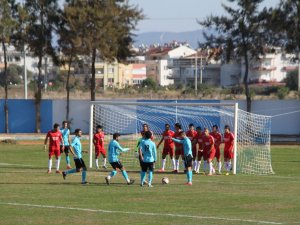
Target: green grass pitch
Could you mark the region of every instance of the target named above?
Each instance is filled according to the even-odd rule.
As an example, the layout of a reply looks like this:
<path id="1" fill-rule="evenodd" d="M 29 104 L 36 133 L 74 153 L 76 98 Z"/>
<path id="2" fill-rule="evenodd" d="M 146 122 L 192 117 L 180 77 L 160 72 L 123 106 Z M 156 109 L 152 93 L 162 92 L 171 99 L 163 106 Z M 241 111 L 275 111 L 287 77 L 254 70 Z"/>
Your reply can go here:
<path id="1" fill-rule="evenodd" d="M 272 164 L 276 175 L 262 176 L 233 175 L 229 176 L 215 176 L 193 175 L 193 187 L 184 186 L 186 179 L 185 174 L 164 174 L 154 173 L 154 188 L 140 187 L 138 182 L 132 186 L 126 185 L 120 172 L 109 187 L 104 183 L 104 177 L 111 171 L 96 171 L 92 169 L 88 171 L 88 177 L 89 185 L 80 185 L 81 174 L 69 175 L 65 181 L 60 174 L 47 174 L 47 153 L 43 151 L 43 145 L 0 144 L 0 224 L 118 224 L 248 224 L 293 224 L 300 223 L 300 150 L 298 146 L 272 146 Z M 139 180 L 139 174 L 136 168 L 127 168 L 130 177 Z M 161 185 L 161 179 L 164 175 L 170 179 L 170 185 Z M 65 159 L 63 155 L 61 168 L 65 168 Z M 84 161 L 88 162 L 87 154 Z"/>

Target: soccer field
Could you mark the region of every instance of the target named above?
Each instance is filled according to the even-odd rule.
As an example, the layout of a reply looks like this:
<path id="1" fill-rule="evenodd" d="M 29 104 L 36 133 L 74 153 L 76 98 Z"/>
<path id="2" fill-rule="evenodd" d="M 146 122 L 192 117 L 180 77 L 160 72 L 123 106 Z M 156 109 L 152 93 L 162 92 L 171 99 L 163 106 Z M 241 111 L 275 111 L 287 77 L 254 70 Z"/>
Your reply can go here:
<path id="1" fill-rule="evenodd" d="M 237 175 L 226 176 L 220 175 L 211 177 L 200 175 L 193 175 L 193 187 L 185 186 L 186 178 L 185 174 L 154 174 L 154 188 L 139 187 L 139 174 L 136 168 L 127 168 L 129 176 L 137 180 L 134 185 L 128 186 L 119 172 L 110 187 L 105 184 L 104 177 L 111 171 L 96 171 L 92 169 L 88 171 L 88 185 L 80 185 L 81 174 L 69 175 L 65 181 L 60 174 L 46 174 L 47 168 L 47 153 L 42 150 L 42 145 L 0 144 L 0 224 L 123 224 L 274 224 L 295 224 L 300 223 L 300 150 L 298 146 L 272 146 L 272 164 L 276 175 L 262 176 Z M 164 175 L 170 179 L 170 185 L 161 185 L 161 179 Z M 65 168 L 65 161 L 63 156 L 61 168 Z M 88 162 L 88 156 L 84 155 L 85 161 Z"/>

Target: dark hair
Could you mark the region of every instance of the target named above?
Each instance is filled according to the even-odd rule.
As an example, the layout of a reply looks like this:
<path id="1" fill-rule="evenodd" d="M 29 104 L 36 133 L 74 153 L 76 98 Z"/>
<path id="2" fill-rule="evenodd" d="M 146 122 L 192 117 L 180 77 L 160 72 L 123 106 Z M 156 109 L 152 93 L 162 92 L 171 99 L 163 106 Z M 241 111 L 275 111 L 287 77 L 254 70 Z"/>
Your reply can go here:
<path id="1" fill-rule="evenodd" d="M 102 129 L 103 128 L 102 125 L 98 125 L 97 124 L 96 129 Z"/>
<path id="2" fill-rule="evenodd" d="M 146 123 L 142 125 L 144 127 L 145 126 L 149 127 L 147 123 Z"/>
<path id="3" fill-rule="evenodd" d="M 229 125 L 225 125 L 224 128 L 224 129 L 228 129 L 230 132 L 230 126 Z"/>
<path id="4" fill-rule="evenodd" d="M 182 131 L 178 133 L 180 134 L 178 135 L 182 135 L 182 134 L 186 135 L 184 131 Z"/>
<path id="5" fill-rule="evenodd" d="M 62 124 L 63 125 L 66 123 L 68 123 L 68 121 L 63 121 Z"/>
<path id="6" fill-rule="evenodd" d="M 178 129 L 182 129 L 182 127 L 180 123 L 175 123 L 175 127 L 180 128 Z"/>
<path id="7" fill-rule="evenodd" d="M 202 129 L 199 125 L 198 127 L 197 125 L 196 130 L 202 130 Z"/>
<path id="8" fill-rule="evenodd" d="M 165 126 L 169 126 L 170 128 L 170 124 L 166 123 Z"/>
<path id="9" fill-rule="evenodd" d="M 114 141 L 117 137 L 121 136 L 120 133 L 114 133 L 113 136 Z"/>
<path id="10" fill-rule="evenodd" d="M 56 123 L 53 125 L 54 129 L 58 128 L 60 125 L 57 123 Z"/>
<path id="11" fill-rule="evenodd" d="M 190 122 L 189 127 L 194 127 L 194 125 L 195 124 L 191 123 Z"/>
<path id="12" fill-rule="evenodd" d="M 207 130 L 209 131 L 210 130 L 206 127 L 205 126 L 204 131 Z"/>
<path id="13" fill-rule="evenodd" d="M 146 139 L 150 139 L 152 135 L 151 131 L 146 131 L 144 135 L 144 136 Z"/>
<path id="14" fill-rule="evenodd" d="M 214 124 L 216 125 L 213 125 L 213 129 L 215 127 L 218 131 L 218 125 Z"/>
<path id="15" fill-rule="evenodd" d="M 73 133 L 77 134 L 82 130 L 78 128 L 74 130 L 76 131 Z"/>

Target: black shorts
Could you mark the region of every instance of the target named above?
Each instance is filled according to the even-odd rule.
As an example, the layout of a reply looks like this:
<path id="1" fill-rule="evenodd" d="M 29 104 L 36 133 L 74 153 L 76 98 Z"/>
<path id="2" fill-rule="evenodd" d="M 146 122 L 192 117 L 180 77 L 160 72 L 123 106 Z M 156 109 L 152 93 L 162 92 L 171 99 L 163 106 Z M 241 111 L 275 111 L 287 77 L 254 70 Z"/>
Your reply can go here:
<path id="1" fill-rule="evenodd" d="M 188 167 L 192 167 L 193 160 L 193 156 L 191 155 L 186 155 L 188 156 L 184 156 L 184 161 L 185 167 L 187 170 Z"/>
<path id="2" fill-rule="evenodd" d="M 110 163 L 113 169 L 116 170 L 117 168 L 121 170 L 123 167 L 122 163 L 119 161 L 115 162 L 112 162 Z"/>
<path id="3" fill-rule="evenodd" d="M 77 170 L 80 170 L 82 167 L 83 170 L 87 170 L 86 167 L 86 166 L 82 158 L 78 159 L 77 157 L 75 160 L 74 158 L 75 165 Z"/>
<path id="4" fill-rule="evenodd" d="M 60 146 L 60 152 L 63 153 L 63 151 L 65 154 L 69 154 L 70 148 L 70 146 L 64 146 L 64 151 L 62 149 L 62 146 Z"/>
<path id="5" fill-rule="evenodd" d="M 153 171 L 153 167 L 154 163 L 152 162 L 141 162 L 142 171 L 145 172 L 147 172 L 147 170 L 152 171 Z"/>

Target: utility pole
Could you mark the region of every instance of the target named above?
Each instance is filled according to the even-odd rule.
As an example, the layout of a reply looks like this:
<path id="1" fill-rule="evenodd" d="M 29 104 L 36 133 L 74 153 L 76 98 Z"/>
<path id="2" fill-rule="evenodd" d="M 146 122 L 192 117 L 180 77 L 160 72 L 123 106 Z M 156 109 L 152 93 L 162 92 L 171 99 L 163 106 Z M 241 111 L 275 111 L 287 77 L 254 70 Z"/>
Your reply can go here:
<path id="1" fill-rule="evenodd" d="M 300 91 L 300 51 L 299 49 L 298 58 L 298 91 Z"/>
<path id="2" fill-rule="evenodd" d="M 23 48 L 24 59 L 24 63 L 23 67 L 24 73 L 24 97 L 26 101 L 28 99 L 28 95 L 27 82 L 27 76 L 26 61 L 26 49 L 25 42 Z"/>
<path id="3" fill-rule="evenodd" d="M 203 74 L 203 66 L 202 57 L 202 53 L 200 56 L 200 84 L 202 84 Z"/>

